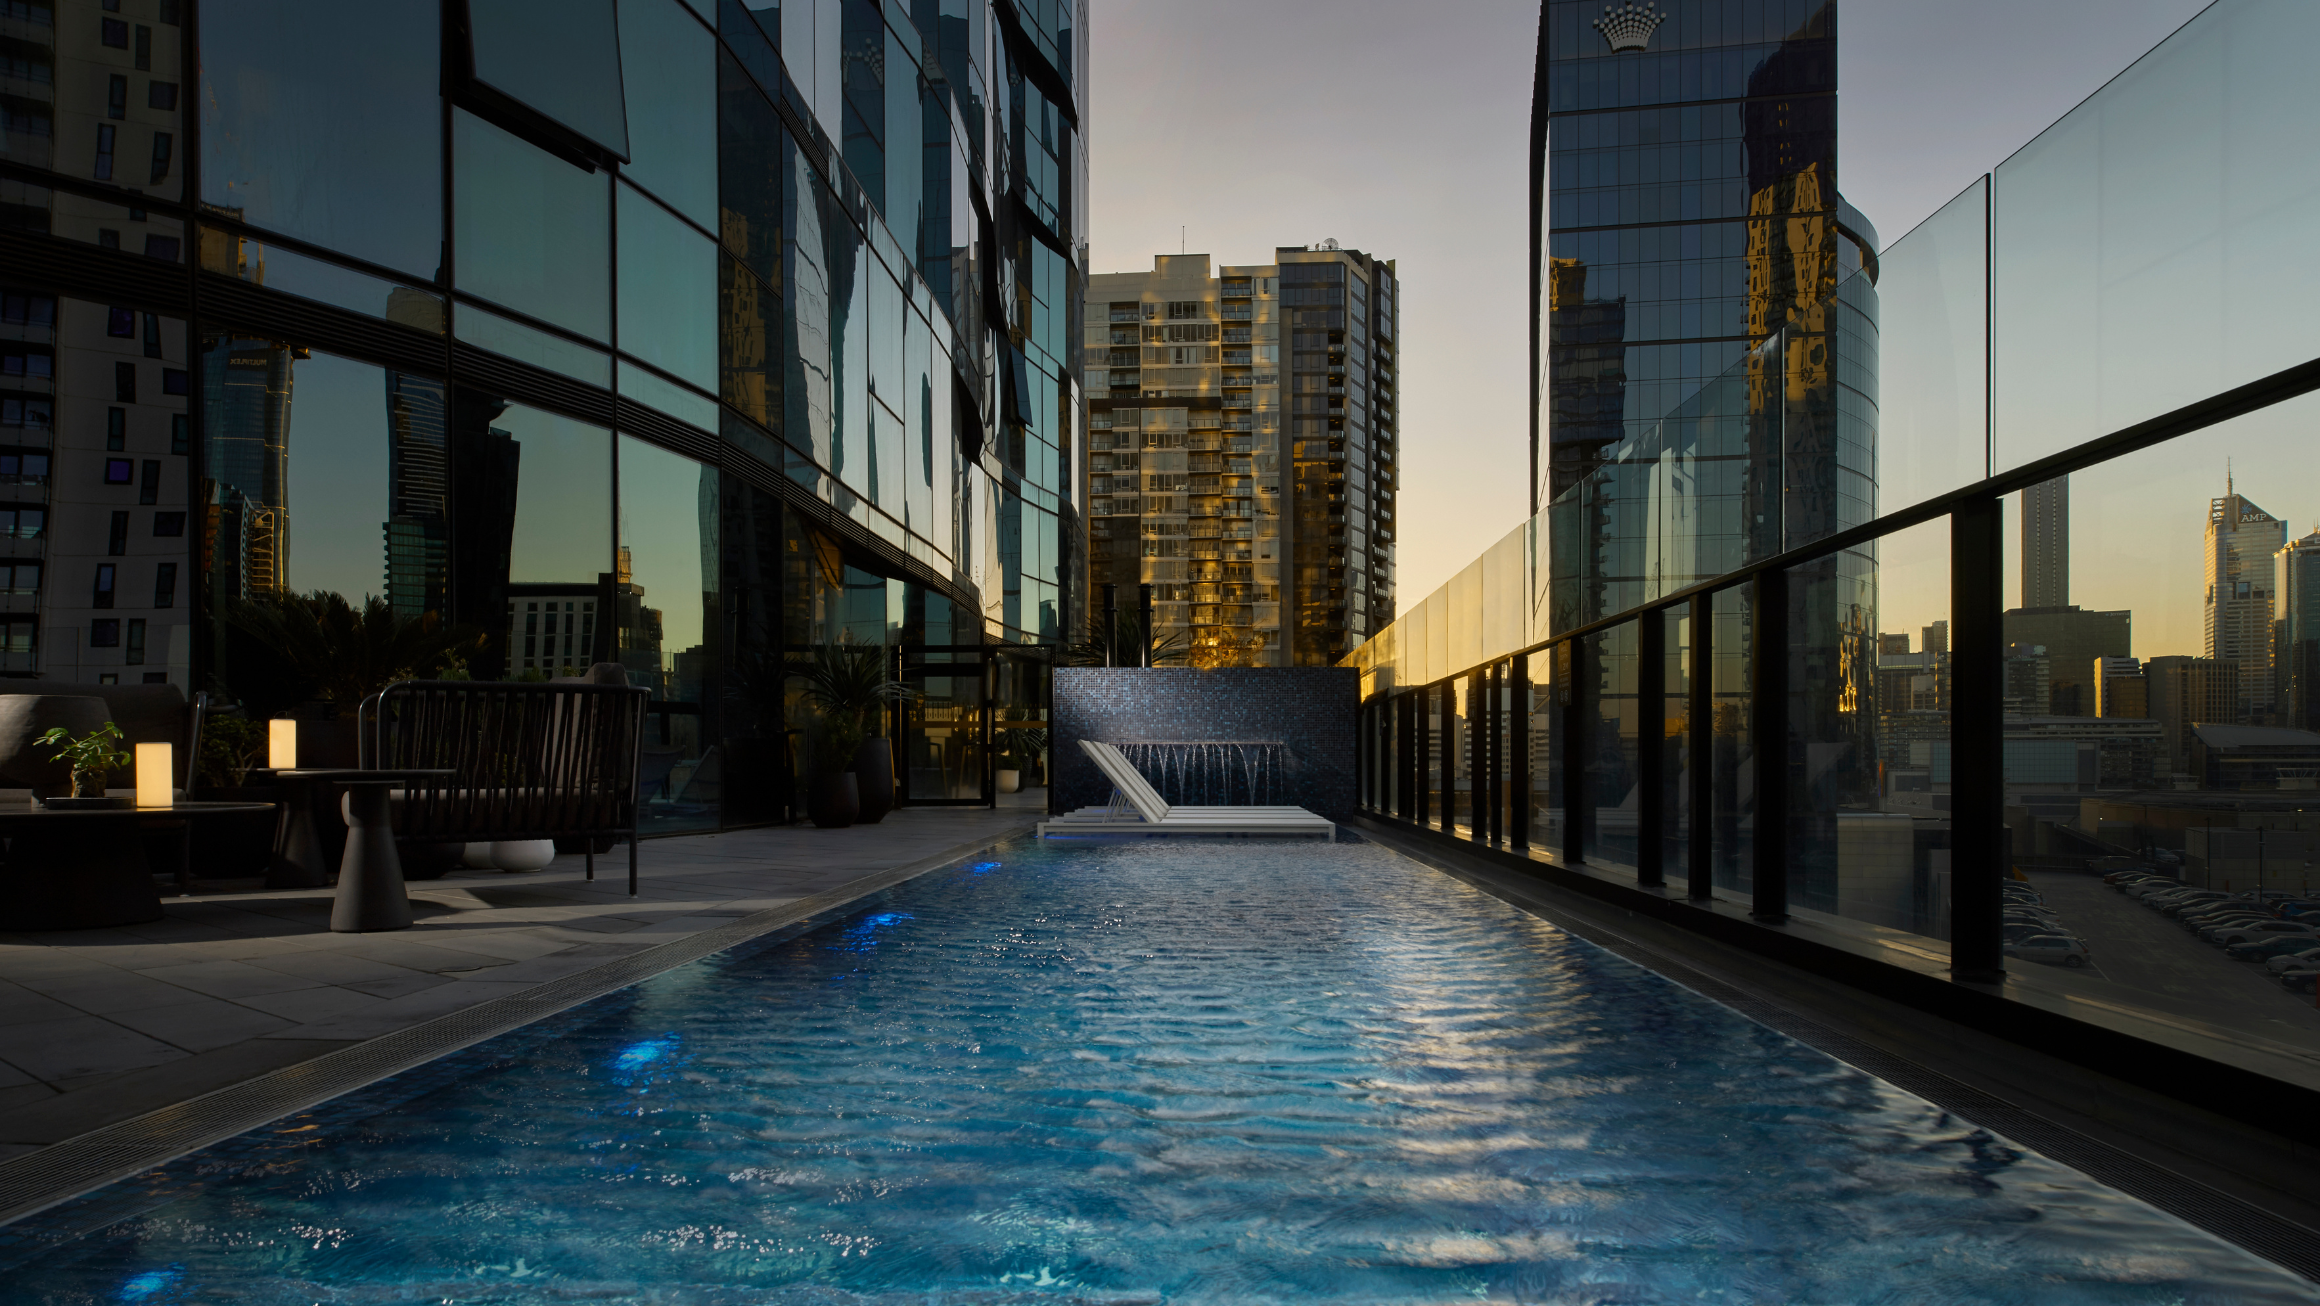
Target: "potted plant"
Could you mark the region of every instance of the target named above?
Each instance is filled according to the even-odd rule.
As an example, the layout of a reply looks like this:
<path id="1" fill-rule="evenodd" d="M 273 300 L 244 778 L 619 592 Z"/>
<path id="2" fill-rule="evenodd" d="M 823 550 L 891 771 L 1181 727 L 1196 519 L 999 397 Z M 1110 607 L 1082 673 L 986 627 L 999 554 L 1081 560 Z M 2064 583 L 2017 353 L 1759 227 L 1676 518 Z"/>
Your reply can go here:
<path id="1" fill-rule="evenodd" d="M 816 826 L 839 829 L 860 819 L 880 820 L 893 805 L 893 775 L 889 743 L 883 735 L 867 738 L 874 712 L 908 698 L 908 687 L 890 677 L 885 647 L 842 642 L 818 646 L 811 657 L 790 661 L 787 676 L 801 682 L 801 698 L 820 713 L 822 727 L 815 751 L 815 773 L 809 784 L 808 813 Z"/>
<path id="2" fill-rule="evenodd" d="M 76 740 L 65 727 L 56 727 L 39 737 L 38 744 L 54 747 L 51 758 L 70 764 L 71 797 L 75 799 L 102 799 L 105 795 L 108 772 L 131 766 L 131 756 L 122 746 L 126 741 L 115 723 L 107 720 L 99 727 Z"/>
<path id="3" fill-rule="evenodd" d="M 1047 733 L 1041 729 L 1015 728 L 1000 732 L 998 739 L 1000 751 L 996 777 L 999 793 L 1014 793 L 1029 784 L 1038 784 L 1039 765 L 1047 744 Z"/>

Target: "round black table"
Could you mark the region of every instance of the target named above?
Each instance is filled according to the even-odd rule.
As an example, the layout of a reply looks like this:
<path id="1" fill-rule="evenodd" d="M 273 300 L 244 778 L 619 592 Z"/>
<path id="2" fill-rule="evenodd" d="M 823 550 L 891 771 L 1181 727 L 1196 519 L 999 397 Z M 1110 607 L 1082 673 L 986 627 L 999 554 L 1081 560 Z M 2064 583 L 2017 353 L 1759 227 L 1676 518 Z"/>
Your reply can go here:
<path id="1" fill-rule="evenodd" d="M 61 810 L 32 805 L 0 804 L 0 832 L 8 838 L 7 861 L 0 873 L 0 930 L 54 930 L 99 928 L 149 922 L 164 916 L 145 852 L 141 826 L 181 822 L 190 833 L 190 821 L 204 816 L 269 810 L 269 803 L 180 801 L 167 806 Z"/>
<path id="2" fill-rule="evenodd" d="M 335 932 L 375 932 L 408 928 L 412 921 L 392 825 L 389 791 L 418 779 L 449 779 L 457 773 L 450 769 L 299 768 L 274 771 L 274 779 L 288 788 L 277 852 L 267 880 L 268 887 L 318 887 L 327 881 L 314 807 L 332 789 L 345 792 L 348 836 L 340 864 L 330 928 Z"/>

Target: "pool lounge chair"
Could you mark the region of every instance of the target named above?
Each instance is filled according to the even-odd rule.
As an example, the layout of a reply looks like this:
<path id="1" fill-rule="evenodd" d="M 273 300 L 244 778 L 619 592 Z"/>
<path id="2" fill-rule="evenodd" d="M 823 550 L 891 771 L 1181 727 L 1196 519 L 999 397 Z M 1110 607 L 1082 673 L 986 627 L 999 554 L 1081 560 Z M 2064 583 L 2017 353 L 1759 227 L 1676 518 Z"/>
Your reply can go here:
<path id="1" fill-rule="evenodd" d="M 1300 807 L 1196 807 L 1167 804 L 1124 755 L 1110 745 L 1081 741 L 1080 746 L 1116 786 L 1111 804 L 1101 808 L 1089 807 L 1039 824 L 1037 835 L 1127 834 L 1292 835 L 1331 837 L 1336 829 L 1332 822 Z"/>

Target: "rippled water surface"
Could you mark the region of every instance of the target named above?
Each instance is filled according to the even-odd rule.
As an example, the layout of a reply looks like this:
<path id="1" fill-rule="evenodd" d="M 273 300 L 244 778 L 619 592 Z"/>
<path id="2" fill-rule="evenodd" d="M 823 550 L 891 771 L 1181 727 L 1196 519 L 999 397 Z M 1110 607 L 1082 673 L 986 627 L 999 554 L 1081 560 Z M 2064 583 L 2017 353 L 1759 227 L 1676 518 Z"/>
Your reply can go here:
<path id="1" fill-rule="evenodd" d="M 2305 1282 L 1376 845 L 1153 841 L 1109 847 L 1008 845 L 991 861 L 925 877 L 825 927 L 697 963 L 0 1233 L 0 1301 L 190 1303 L 1197 1303 L 2236 1303 L 2316 1300 Z"/>

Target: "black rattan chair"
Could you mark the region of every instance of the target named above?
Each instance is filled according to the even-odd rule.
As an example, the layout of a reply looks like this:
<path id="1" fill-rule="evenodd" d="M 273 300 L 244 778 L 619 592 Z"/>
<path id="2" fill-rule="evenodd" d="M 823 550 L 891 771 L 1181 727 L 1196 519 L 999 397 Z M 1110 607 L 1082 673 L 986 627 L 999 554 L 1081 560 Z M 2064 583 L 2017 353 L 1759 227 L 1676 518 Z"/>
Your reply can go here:
<path id="1" fill-rule="evenodd" d="M 453 778 L 415 781 L 398 790 L 392 805 L 397 838 L 422 843 L 581 838 L 587 846 L 587 877 L 594 879 L 595 840 L 602 837 L 625 838 L 629 848 L 629 894 L 637 895 L 638 770 L 648 690 L 624 685 L 406 680 L 383 689 L 362 704 L 360 760 L 364 769 L 450 769 Z"/>

